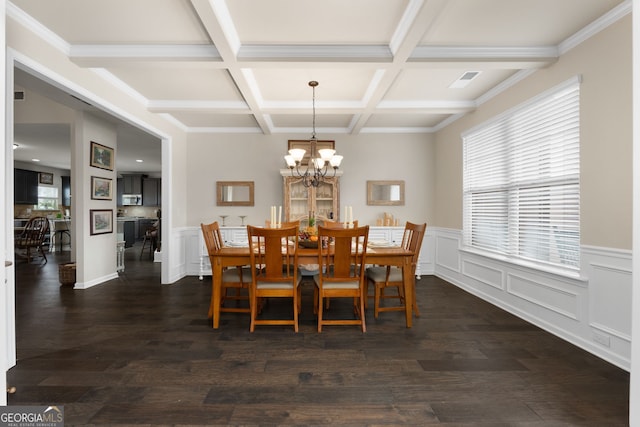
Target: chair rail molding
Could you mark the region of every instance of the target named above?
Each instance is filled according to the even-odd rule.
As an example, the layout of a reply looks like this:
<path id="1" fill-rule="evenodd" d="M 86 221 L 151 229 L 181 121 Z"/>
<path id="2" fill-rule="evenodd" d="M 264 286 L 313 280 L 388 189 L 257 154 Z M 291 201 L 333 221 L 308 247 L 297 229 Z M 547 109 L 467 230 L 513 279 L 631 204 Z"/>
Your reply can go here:
<path id="1" fill-rule="evenodd" d="M 435 244 L 435 263 L 434 274 L 475 295 L 623 369 L 630 371 L 631 336 L 632 252 L 627 250 L 590 246 L 581 246 L 581 273 L 575 277 L 537 269 L 484 255 L 475 251 L 464 249 L 462 243 L 462 230 L 431 227 Z"/>

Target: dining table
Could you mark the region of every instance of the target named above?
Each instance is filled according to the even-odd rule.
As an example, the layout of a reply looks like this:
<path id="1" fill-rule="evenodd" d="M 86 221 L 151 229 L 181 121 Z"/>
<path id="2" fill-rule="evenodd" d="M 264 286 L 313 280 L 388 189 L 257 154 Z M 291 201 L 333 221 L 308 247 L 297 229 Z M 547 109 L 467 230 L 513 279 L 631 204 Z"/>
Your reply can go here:
<path id="1" fill-rule="evenodd" d="M 366 264 L 387 265 L 396 266 L 402 268 L 405 300 L 405 306 L 406 328 L 412 328 L 412 312 L 414 296 L 412 282 L 412 263 L 413 251 L 401 247 L 376 245 L 375 247 L 368 247 L 365 260 Z M 224 246 L 211 256 L 212 262 L 212 292 L 213 296 L 209 310 L 209 315 L 212 319 L 213 328 L 218 329 L 220 321 L 220 309 L 222 282 L 222 273 L 225 268 L 246 265 L 250 265 L 250 251 L 249 247 Z M 297 247 L 298 264 L 318 264 L 318 248 Z M 322 249 L 331 251 L 331 245 L 329 249 Z"/>

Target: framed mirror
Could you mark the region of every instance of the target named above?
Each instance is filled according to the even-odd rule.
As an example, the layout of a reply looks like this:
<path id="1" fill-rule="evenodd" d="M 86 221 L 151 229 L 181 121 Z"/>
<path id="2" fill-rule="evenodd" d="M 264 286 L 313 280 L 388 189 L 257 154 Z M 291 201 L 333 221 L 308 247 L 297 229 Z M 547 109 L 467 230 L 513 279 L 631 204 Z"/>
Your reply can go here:
<path id="1" fill-rule="evenodd" d="M 367 205 L 392 206 L 401 205 L 405 205 L 405 189 L 403 180 L 387 180 L 383 181 L 367 181 Z"/>
<path id="2" fill-rule="evenodd" d="M 254 206 L 254 181 L 217 181 L 217 206 Z"/>

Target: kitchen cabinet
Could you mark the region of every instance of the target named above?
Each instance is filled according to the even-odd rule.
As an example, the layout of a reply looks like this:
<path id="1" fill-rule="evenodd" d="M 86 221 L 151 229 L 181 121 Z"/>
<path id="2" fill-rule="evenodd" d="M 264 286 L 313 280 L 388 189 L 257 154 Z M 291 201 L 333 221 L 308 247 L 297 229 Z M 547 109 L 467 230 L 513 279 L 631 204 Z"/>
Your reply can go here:
<path id="1" fill-rule="evenodd" d="M 14 169 L 14 204 L 34 205 L 38 205 L 38 172 L 34 171 L 19 169 Z"/>
<path id="2" fill-rule="evenodd" d="M 123 197 L 122 197 L 124 193 L 124 179 L 122 178 L 117 178 L 116 183 L 117 206 L 123 206 Z"/>
<path id="3" fill-rule="evenodd" d="M 284 216 L 283 221 L 295 221 L 308 215 L 310 211 L 314 211 L 316 216 L 328 218 L 332 218 L 338 222 L 339 218 L 339 176 L 331 177 L 325 177 L 318 187 L 304 187 L 302 178 L 296 177 L 292 177 L 289 170 L 281 173 L 284 181 Z"/>
<path id="4" fill-rule="evenodd" d="M 137 221 L 133 220 L 127 220 L 123 222 L 123 229 L 125 244 L 125 249 L 133 246 L 135 242 L 136 238 L 137 225 Z"/>
<path id="5" fill-rule="evenodd" d="M 161 178 L 144 178 L 142 181 L 142 202 L 143 206 L 161 206 Z"/>
<path id="6" fill-rule="evenodd" d="M 61 177 L 62 183 L 62 196 L 61 198 L 62 202 L 62 206 L 71 206 L 71 180 L 70 176 L 63 176 Z"/>
<path id="7" fill-rule="evenodd" d="M 123 175 L 122 179 L 123 189 L 123 194 L 133 194 L 138 195 L 142 194 L 142 185 L 143 175 L 139 174 L 133 174 L 131 175 Z"/>

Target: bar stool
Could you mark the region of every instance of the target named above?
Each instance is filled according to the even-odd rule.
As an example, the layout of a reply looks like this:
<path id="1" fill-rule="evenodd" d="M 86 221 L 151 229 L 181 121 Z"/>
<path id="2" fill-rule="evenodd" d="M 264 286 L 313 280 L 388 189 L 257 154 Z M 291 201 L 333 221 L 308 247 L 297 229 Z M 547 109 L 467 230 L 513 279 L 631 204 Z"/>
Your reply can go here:
<path id="1" fill-rule="evenodd" d="M 140 254 L 140 258 L 141 260 L 148 242 L 149 245 L 149 254 L 150 258 L 153 258 L 153 254 L 157 246 L 158 225 L 153 225 L 155 226 L 148 227 L 144 235 L 143 242 Z"/>

